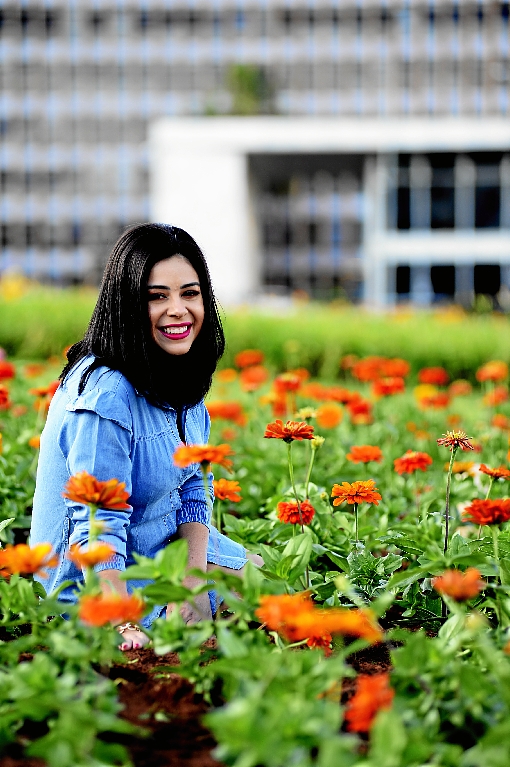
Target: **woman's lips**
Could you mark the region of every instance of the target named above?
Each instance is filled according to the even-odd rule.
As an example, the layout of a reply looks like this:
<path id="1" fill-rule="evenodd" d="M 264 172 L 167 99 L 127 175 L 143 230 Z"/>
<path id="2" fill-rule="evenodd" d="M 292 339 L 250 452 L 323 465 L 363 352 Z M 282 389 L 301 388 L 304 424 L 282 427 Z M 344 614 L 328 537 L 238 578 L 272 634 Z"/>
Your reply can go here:
<path id="1" fill-rule="evenodd" d="M 158 328 L 159 331 L 165 338 L 173 340 L 179 340 L 185 338 L 190 334 L 191 328 L 191 324 L 188 324 L 180 326 L 170 326 L 162 327 Z M 173 332 L 170 332 L 172 328 Z"/>

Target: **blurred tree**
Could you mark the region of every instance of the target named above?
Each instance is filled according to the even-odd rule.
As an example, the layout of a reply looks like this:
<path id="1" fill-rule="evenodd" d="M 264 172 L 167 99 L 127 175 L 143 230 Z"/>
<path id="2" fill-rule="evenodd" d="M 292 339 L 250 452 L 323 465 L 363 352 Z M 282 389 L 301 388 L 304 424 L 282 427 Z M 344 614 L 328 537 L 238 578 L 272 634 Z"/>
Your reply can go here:
<path id="1" fill-rule="evenodd" d="M 263 67 L 247 64 L 232 64 L 227 71 L 227 85 L 232 97 L 231 115 L 246 115 L 267 114 L 274 111 L 272 107 L 273 91 Z"/>

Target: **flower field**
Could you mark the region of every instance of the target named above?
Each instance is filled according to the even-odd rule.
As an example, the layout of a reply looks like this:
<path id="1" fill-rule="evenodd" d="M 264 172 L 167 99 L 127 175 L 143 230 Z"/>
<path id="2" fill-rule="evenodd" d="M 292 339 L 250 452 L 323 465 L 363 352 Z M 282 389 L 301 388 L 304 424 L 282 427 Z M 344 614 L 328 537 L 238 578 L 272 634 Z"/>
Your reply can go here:
<path id="1" fill-rule="evenodd" d="M 62 491 L 90 508 L 90 547 L 68 554 L 85 570 L 86 582 L 78 603 L 62 618 L 55 594 L 48 594 L 31 576 L 55 564 L 50 547 L 26 545 L 40 434 L 62 360 L 27 364 L 0 361 L 0 418 L 2 438 L 0 461 L 0 767 L 71 767 L 113 765 L 171 765 L 261 767 L 506 767 L 510 762 L 510 540 L 509 457 L 510 407 L 507 360 L 485 358 L 461 377 L 442 360 L 417 370 L 405 358 L 345 355 L 329 377 L 313 377 L 307 367 L 272 368 L 258 347 L 232 355 L 231 366 L 219 371 L 207 403 L 212 422 L 210 445 L 179 447 L 174 460 L 179 467 L 193 461 L 215 473 L 214 521 L 218 528 L 264 558 L 262 569 L 249 564 L 244 581 L 218 570 L 210 576 L 225 604 L 216 619 L 186 626 L 178 610 L 153 625 L 151 647 L 122 654 L 111 622 L 135 621 L 154 604 L 189 602 L 211 586 L 183 587 L 187 556 L 185 540 L 172 543 L 153 560 L 141 558 L 126 576 L 148 581 L 143 591 L 124 600 L 100 593 L 93 566 L 111 555 L 93 521 L 96 507 L 122 508 L 127 499 L 118 477 L 103 483 L 88 475 L 75 475 Z"/>

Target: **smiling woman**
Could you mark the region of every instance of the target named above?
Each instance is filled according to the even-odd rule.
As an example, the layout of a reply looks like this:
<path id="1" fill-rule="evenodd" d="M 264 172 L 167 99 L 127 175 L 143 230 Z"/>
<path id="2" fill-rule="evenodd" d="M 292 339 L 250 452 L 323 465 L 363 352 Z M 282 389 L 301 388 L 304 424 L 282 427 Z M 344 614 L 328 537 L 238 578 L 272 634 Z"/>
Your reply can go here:
<path id="1" fill-rule="evenodd" d="M 85 471 L 101 482 L 114 478 L 124 483 L 129 501 L 123 509 L 98 508 L 95 519 L 103 526 L 99 538 L 115 552 L 109 561 L 95 564 L 105 593 L 112 592 L 124 597 L 143 582 L 120 580 L 120 572 L 133 563 L 135 554 L 153 557 L 176 536 L 188 541 L 188 565 L 206 571 L 209 563 L 240 572 L 248 559 L 243 547 L 220 534 L 211 526 L 209 508 L 213 498 L 211 474 L 209 478 L 210 504 L 206 496 L 199 464 L 177 468 L 172 457 L 179 444 L 204 445 L 209 437 L 209 417 L 203 401 L 224 346 L 224 337 L 206 263 L 197 243 L 180 228 L 157 224 L 143 224 L 126 231 L 115 245 L 107 264 L 96 306 L 84 339 L 70 348 L 58 391 L 53 398 L 41 442 L 31 534 L 32 545 L 48 540 L 60 556 L 59 565 L 52 568 L 46 586 L 53 589 L 70 580 L 59 596 L 65 602 L 76 601 L 77 589 L 84 576 L 80 567 L 68 552 L 87 545 L 89 533 L 88 509 L 76 499 L 61 496 L 69 477 Z M 217 609 L 214 591 L 196 597 L 196 609 L 185 605 L 182 615 L 193 623 Z M 121 627 L 123 649 L 144 645 L 148 636 L 131 624 Z M 149 628 L 153 620 L 173 608 L 162 604 L 142 619 L 141 626 Z M 197 585 L 197 578 L 187 577 L 185 585 Z"/>

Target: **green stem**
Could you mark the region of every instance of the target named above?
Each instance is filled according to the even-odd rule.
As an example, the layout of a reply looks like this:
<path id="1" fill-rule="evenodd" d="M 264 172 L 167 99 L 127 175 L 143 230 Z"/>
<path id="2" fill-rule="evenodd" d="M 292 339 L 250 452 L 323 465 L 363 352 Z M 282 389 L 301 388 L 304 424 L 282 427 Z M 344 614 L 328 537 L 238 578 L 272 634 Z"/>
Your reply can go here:
<path id="1" fill-rule="evenodd" d="M 359 540 L 358 527 L 358 503 L 354 503 L 355 526 L 355 536 L 356 544 Z"/>
<path id="2" fill-rule="evenodd" d="M 221 534 L 222 530 L 222 502 L 218 499 L 216 499 L 216 527 Z"/>
<path id="3" fill-rule="evenodd" d="M 490 495 L 494 480 L 494 476 L 493 478 L 491 475 L 489 485 L 485 499 L 488 500 Z"/>
<path id="4" fill-rule="evenodd" d="M 296 487 L 295 482 L 294 476 L 294 472 L 292 460 L 292 456 L 291 452 L 292 442 L 287 443 L 288 452 L 287 450 L 289 472 L 291 484 L 296 501 L 299 515 L 302 533 L 304 533 L 304 526 L 302 517 L 301 506 Z M 310 579 L 309 568 L 307 564 L 306 571 L 306 587 L 309 588 L 310 586 Z"/>
<path id="5" fill-rule="evenodd" d="M 310 446 L 311 450 L 311 454 L 307 473 L 305 483 L 305 499 L 309 499 L 309 485 L 315 457 L 316 450 L 311 444 Z"/>
<path id="6" fill-rule="evenodd" d="M 500 594 L 498 588 L 500 581 L 500 572 L 499 549 L 498 543 L 499 529 L 496 525 L 491 525 L 491 530 L 493 542 L 494 556 L 497 570 L 496 581 L 496 613 L 498 621 L 498 626 L 502 627 L 502 613 L 500 601 Z"/>
<path id="7" fill-rule="evenodd" d="M 450 492 L 452 472 L 454 460 L 458 449 L 458 447 L 454 447 L 452 450 L 451 455 L 449 466 L 447 479 L 446 494 L 445 517 L 445 530 L 444 549 L 444 553 L 446 553 L 448 547 L 449 533 L 449 522 L 450 500 Z"/>

